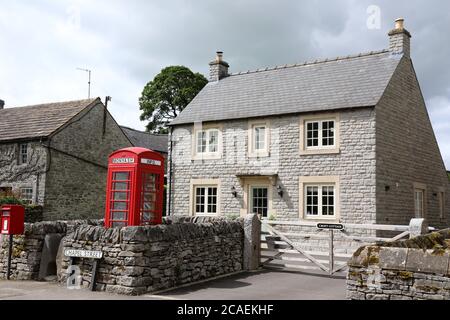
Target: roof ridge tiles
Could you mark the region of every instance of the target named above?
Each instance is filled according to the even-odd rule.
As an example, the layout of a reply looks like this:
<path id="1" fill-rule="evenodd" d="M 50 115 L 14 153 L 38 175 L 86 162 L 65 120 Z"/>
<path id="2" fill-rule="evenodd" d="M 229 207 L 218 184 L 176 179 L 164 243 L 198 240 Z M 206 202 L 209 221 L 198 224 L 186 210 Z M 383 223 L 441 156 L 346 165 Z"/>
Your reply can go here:
<path id="1" fill-rule="evenodd" d="M 56 105 L 73 105 L 73 107 L 78 107 L 78 106 L 74 104 L 80 104 L 89 103 L 89 104 L 97 100 L 101 101 L 100 98 L 92 98 L 88 99 L 84 99 L 65 101 L 51 102 L 35 104 L 31 105 L 18 106 L 10 107 L 2 109 L 3 110 L 8 110 L 22 108 L 40 107 Z"/>
<path id="2" fill-rule="evenodd" d="M 254 70 L 248 70 L 243 72 L 241 71 L 234 73 L 230 73 L 229 76 L 236 76 L 246 74 L 258 73 L 267 71 L 271 71 L 281 69 L 291 68 L 312 65 L 316 65 L 322 63 L 334 62 L 351 59 L 365 57 L 373 55 L 388 53 L 390 51 L 387 49 L 383 49 L 381 50 L 373 51 L 344 56 L 339 56 L 332 58 L 317 59 L 308 61 L 304 61 L 303 63 L 296 63 L 288 65 L 289 64 L 281 65 L 277 65 L 273 67 L 269 67 L 261 68 Z"/>
<path id="3" fill-rule="evenodd" d="M 168 134 L 157 133 L 153 133 L 145 131 L 144 131 L 137 129 L 122 125 L 118 125 L 122 128 L 134 131 L 139 133 L 151 135 L 156 136 L 167 136 Z"/>

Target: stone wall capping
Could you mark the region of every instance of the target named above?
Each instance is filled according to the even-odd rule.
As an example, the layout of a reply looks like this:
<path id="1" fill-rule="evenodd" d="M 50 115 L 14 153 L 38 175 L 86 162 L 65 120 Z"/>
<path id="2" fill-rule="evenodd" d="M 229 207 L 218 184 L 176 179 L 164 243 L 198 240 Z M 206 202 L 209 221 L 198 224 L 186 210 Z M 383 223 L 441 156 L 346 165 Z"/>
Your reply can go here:
<path id="1" fill-rule="evenodd" d="M 408 248 L 387 248 L 381 247 L 379 253 L 379 266 L 384 269 L 405 270 L 407 262 Z"/>
<path id="2" fill-rule="evenodd" d="M 374 299 L 387 300 L 407 300 L 416 299 L 439 300 L 450 300 L 450 229 L 444 230 L 406 240 L 361 247 L 354 254 L 348 264 L 349 268 L 347 276 L 347 298 L 357 300 L 370 300 Z"/>
<path id="3" fill-rule="evenodd" d="M 449 263 L 450 257 L 450 251 L 423 250 L 421 249 L 408 249 L 408 254 L 406 266 L 406 270 L 410 271 L 437 274 L 448 274 Z"/>

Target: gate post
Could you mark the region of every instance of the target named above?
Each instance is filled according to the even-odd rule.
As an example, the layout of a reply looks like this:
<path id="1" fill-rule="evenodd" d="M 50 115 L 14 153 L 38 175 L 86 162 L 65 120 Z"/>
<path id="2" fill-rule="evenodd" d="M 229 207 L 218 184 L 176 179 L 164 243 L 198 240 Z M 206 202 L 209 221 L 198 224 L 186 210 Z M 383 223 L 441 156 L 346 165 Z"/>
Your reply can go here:
<path id="1" fill-rule="evenodd" d="M 247 214 L 244 219 L 244 243 L 243 262 L 243 266 L 244 270 L 250 271 L 258 269 L 260 265 L 261 227 L 261 222 L 256 214 Z"/>
<path id="2" fill-rule="evenodd" d="M 414 218 L 410 220 L 409 228 L 410 238 L 413 238 L 422 235 L 427 234 L 429 231 L 428 225 L 427 221 L 423 218 Z"/>
<path id="3" fill-rule="evenodd" d="M 329 230 L 330 234 L 329 245 L 329 275 L 333 275 L 334 271 L 334 231 L 335 230 L 331 229 Z"/>

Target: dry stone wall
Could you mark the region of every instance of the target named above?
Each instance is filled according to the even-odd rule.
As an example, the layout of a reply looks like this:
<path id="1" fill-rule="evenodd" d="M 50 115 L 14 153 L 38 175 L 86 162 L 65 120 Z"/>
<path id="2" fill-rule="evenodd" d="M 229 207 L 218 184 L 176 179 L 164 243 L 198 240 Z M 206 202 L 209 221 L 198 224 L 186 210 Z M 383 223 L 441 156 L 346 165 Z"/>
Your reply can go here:
<path id="1" fill-rule="evenodd" d="M 102 224 L 102 220 L 78 220 L 74 221 L 61 221 L 30 223 L 25 223 L 25 230 L 23 235 L 14 235 L 11 265 L 11 279 L 18 280 L 37 280 L 39 273 L 43 248 L 46 235 L 54 234 L 63 236 L 68 232 L 73 232 L 78 226 L 90 224 L 97 225 Z M 8 254 L 9 246 L 9 236 L 5 235 L 0 235 L 0 279 L 6 279 L 7 275 Z"/>
<path id="2" fill-rule="evenodd" d="M 190 218 L 176 220 L 166 219 L 166 224 L 156 226 L 128 227 L 120 229 L 106 229 L 102 227 L 88 226 L 81 226 L 63 239 L 63 249 L 102 250 L 103 256 L 99 263 L 95 289 L 120 294 L 137 295 L 169 288 L 200 280 L 241 271 L 243 267 L 244 241 L 244 228 L 242 219 L 238 220 L 218 219 L 206 223 L 204 219 Z M 93 259 L 75 258 L 73 264 L 80 268 L 82 280 L 81 286 L 87 287 L 90 283 Z M 63 283 L 67 281 L 70 258 L 62 257 L 61 268 L 58 273 L 58 278 Z"/>
<path id="3" fill-rule="evenodd" d="M 362 247 L 355 253 L 349 263 L 349 269 L 347 279 L 347 298 L 355 300 L 450 300 L 450 229 L 442 231 L 404 241 L 389 243 L 383 243 L 378 245 Z"/>

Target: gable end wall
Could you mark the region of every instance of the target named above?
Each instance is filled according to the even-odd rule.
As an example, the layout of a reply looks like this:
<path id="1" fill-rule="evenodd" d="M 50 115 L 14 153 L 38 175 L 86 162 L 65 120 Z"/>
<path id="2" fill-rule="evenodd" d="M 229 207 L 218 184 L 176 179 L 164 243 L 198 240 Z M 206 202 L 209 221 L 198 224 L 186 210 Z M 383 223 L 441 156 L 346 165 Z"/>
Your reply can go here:
<path id="1" fill-rule="evenodd" d="M 376 108 L 376 128 L 377 198 L 377 223 L 384 224 L 408 224 L 409 220 L 414 217 L 414 183 L 425 184 L 427 188 L 425 208 L 425 216 L 432 227 L 448 227 L 450 220 L 450 186 L 444 165 L 415 72 L 411 60 L 405 56 L 400 63 L 385 93 Z M 440 219 L 439 215 L 438 194 L 440 187 L 445 189 L 446 210 L 444 219 Z M 388 185 L 389 190 L 385 191 Z"/>
<path id="2" fill-rule="evenodd" d="M 49 170 L 47 177 L 45 196 L 44 218 L 48 220 L 93 218 L 100 218 L 104 216 L 107 163 L 109 155 L 115 150 L 131 146 L 131 144 L 115 121 L 108 112 L 106 119 L 106 132 L 102 138 L 104 106 L 101 102 L 96 105 L 87 109 L 75 118 L 62 130 L 55 134 L 51 141 L 51 147 L 101 165 L 98 166 L 54 150 L 50 150 L 51 156 L 49 160 Z"/>

